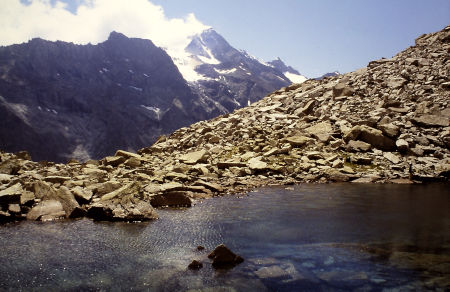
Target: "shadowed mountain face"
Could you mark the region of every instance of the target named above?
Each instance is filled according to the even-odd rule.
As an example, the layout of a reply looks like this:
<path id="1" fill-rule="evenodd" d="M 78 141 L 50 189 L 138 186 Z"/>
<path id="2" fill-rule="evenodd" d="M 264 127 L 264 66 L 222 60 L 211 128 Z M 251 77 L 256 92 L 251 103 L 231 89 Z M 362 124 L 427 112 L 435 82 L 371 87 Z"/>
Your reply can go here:
<path id="1" fill-rule="evenodd" d="M 199 100 L 183 78 L 169 56 L 149 40 L 131 39 L 113 31 L 107 41 L 96 45 L 75 45 L 71 43 L 46 41 L 41 39 L 33 39 L 27 43 L 0 48 L 0 146 L 2 150 L 11 151 L 28 150 L 35 160 L 65 161 L 73 157 L 80 159 L 97 158 L 113 153 L 119 148 L 134 150 L 152 144 L 158 136 L 195 122 L 218 114 L 213 104 L 209 105 Z"/>

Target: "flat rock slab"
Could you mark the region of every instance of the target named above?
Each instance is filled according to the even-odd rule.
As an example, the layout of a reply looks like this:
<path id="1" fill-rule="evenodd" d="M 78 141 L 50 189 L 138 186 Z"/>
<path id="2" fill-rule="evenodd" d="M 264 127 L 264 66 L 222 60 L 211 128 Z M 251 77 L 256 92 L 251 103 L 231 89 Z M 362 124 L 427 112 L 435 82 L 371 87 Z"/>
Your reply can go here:
<path id="1" fill-rule="evenodd" d="M 33 207 L 27 215 L 27 220 L 34 220 L 49 221 L 57 219 L 64 218 L 66 214 L 62 205 L 59 201 L 55 200 L 47 200 L 40 203 Z"/>
<path id="2" fill-rule="evenodd" d="M 180 159 L 181 160 L 187 164 L 196 164 L 200 162 L 206 162 L 207 156 L 208 156 L 208 152 L 205 150 L 201 150 L 199 151 L 191 152 L 181 156 Z"/>
<path id="3" fill-rule="evenodd" d="M 449 126 L 449 119 L 445 117 L 438 115 L 423 115 L 419 117 L 417 117 L 412 119 L 413 122 L 420 126 L 427 127 L 445 127 Z"/>
<path id="4" fill-rule="evenodd" d="M 0 191 L 0 204 L 20 203 L 20 198 L 23 191 L 22 187 L 20 183 L 18 183 L 2 191 Z"/>

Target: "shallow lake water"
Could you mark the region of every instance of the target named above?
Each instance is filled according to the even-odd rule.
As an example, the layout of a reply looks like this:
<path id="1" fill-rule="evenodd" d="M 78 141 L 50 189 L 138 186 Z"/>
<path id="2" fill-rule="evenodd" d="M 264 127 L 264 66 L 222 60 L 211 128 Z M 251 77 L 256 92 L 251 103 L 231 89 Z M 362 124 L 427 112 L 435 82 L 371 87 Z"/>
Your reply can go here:
<path id="1" fill-rule="evenodd" d="M 260 189 L 241 197 L 231 196 L 215 198 L 199 202 L 191 208 L 179 210 L 158 210 L 161 219 L 144 223 L 96 222 L 86 219 L 71 221 L 45 222 L 22 222 L 0 226 L 0 290 L 13 291 L 267 291 L 407 291 L 430 290 L 445 291 L 450 289 L 450 184 L 409 185 L 305 184 L 287 187 L 269 187 Z M 214 270 L 206 254 L 222 243 L 246 260 L 231 270 Z M 193 259 L 203 261 L 204 267 L 197 272 L 186 268 Z M 205 251 L 196 251 L 198 245 L 205 246 Z"/>

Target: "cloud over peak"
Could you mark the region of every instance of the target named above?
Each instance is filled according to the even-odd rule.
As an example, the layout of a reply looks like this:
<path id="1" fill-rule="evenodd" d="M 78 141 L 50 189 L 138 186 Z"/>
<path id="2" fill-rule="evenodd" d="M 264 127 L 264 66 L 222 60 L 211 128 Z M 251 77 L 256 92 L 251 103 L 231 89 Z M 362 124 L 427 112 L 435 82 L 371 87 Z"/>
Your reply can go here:
<path id="1" fill-rule="evenodd" d="M 199 33 L 208 27 L 196 19 L 195 15 L 190 14 L 183 18 L 174 18 L 170 19 L 165 16 L 163 8 L 146 0 L 76 0 L 79 4 L 74 14 L 67 9 L 67 4 L 58 0 L 54 1 L 46 0 L 33 0 L 23 3 L 19 0 L 2 0 L 2 7 L 0 11 L 0 45 L 8 45 L 25 42 L 36 37 L 54 41 L 58 40 L 83 44 L 90 43 L 95 44 L 105 41 L 111 31 L 121 32 L 129 37 L 135 37 L 149 39 L 159 46 L 171 48 L 173 50 L 182 50 L 189 42 L 192 35 Z"/>

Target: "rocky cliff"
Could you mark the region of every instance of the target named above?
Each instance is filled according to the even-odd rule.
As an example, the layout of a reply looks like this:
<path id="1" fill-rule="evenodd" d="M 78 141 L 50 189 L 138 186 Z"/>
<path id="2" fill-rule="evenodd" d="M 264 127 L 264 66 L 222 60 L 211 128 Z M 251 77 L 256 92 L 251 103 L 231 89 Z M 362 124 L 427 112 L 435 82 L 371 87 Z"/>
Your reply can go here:
<path id="1" fill-rule="evenodd" d="M 120 150 L 102 160 L 83 163 L 72 161 L 68 164 L 38 163 L 30 161 L 26 153 L 1 153 L 0 172 L 0 200 L 2 220 L 14 220 L 24 218 L 35 220 L 47 220 L 62 217 L 88 216 L 97 219 L 120 220 L 143 220 L 157 217 L 153 207 L 168 206 L 189 206 L 195 200 L 226 192 L 234 193 L 269 184 L 287 184 L 307 182 L 398 183 L 418 183 L 430 180 L 448 180 L 450 172 L 450 84 L 449 77 L 450 26 L 439 32 L 421 36 L 416 41 L 416 45 L 391 58 L 370 62 L 367 67 L 347 74 L 291 85 L 270 94 L 261 100 L 235 112 L 177 130 L 169 136 L 160 138 L 153 146 L 140 149 L 137 154 Z"/>
<path id="2" fill-rule="evenodd" d="M 149 40 L 131 39 L 119 33 L 113 32 L 106 41 L 97 45 L 78 45 L 62 42 L 52 42 L 39 39 L 33 39 L 27 43 L 0 48 L 0 146 L 2 150 L 10 151 L 29 150 L 34 160 L 67 161 L 71 158 L 81 159 L 98 158 L 114 153 L 117 148 L 136 150 L 155 141 L 158 136 L 200 120 L 217 116 L 220 112 L 212 101 L 202 100 L 194 94 L 168 55 Z"/>

